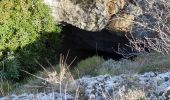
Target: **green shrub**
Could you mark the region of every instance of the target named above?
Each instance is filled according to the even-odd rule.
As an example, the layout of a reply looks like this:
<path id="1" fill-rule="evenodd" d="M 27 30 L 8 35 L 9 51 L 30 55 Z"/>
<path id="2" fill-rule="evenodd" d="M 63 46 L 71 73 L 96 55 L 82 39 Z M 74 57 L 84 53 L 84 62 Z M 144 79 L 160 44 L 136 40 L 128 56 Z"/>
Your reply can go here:
<path id="1" fill-rule="evenodd" d="M 77 77 L 78 76 L 82 77 L 81 76 L 89 75 L 93 76 L 97 76 L 98 74 L 98 70 L 100 69 L 100 65 L 105 61 L 102 57 L 97 56 L 93 56 L 93 57 L 88 58 L 79 62 L 77 65 L 76 69 L 78 72 L 78 73 L 76 72 L 74 73 L 79 74 L 75 76 Z"/>
<path id="2" fill-rule="evenodd" d="M 11 79 L 9 78 L 17 79 L 19 76 L 18 67 L 19 69 L 19 63 L 17 59 L 11 54 L 9 55 L 5 58 L 4 57 L 3 61 L 0 61 L 0 76 L 4 79 Z"/>
<path id="3" fill-rule="evenodd" d="M 20 75 L 19 69 L 22 69 L 33 72 L 37 69 L 37 65 L 35 63 L 34 59 L 36 59 L 42 61 L 44 60 L 41 58 L 45 58 L 53 59 L 52 54 L 54 57 L 55 48 L 59 45 L 60 41 L 60 27 L 57 26 L 50 15 L 50 9 L 42 3 L 42 0 L 0 0 L 0 14 L 1 12 L 0 21 L 0 74 L 9 79 L 15 80 L 15 79 L 19 78 L 19 73 Z"/>

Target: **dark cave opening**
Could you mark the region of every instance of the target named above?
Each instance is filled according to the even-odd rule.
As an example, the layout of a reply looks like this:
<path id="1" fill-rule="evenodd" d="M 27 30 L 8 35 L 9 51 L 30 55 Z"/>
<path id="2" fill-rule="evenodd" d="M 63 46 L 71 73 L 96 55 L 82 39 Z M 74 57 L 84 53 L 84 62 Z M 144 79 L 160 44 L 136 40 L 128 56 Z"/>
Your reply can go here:
<path id="1" fill-rule="evenodd" d="M 73 66 L 77 64 L 80 61 L 89 57 L 96 55 L 100 56 L 107 60 L 108 59 L 112 58 L 114 60 L 118 60 L 124 57 L 120 54 L 116 53 L 118 50 L 118 48 L 122 48 L 127 50 L 128 52 L 132 52 L 130 47 L 125 45 L 128 44 L 128 40 L 126 37 L 115 35 L 120 33 L 118 33 L 114 34 L 106 30 L 102 30 L 98 32 L 91 32 L 83 30 L 71 25 L 67 24 L 68 25 L 63 26 L 62 33 L 64 36 L 63 40 L 62 45 L 58 52 L 64 54 L 66 56 L 69 50 L 69 55 L 67 59 L 67 63 L 70 63 L 76 56 L 76 60 L 74 62 Z"/>

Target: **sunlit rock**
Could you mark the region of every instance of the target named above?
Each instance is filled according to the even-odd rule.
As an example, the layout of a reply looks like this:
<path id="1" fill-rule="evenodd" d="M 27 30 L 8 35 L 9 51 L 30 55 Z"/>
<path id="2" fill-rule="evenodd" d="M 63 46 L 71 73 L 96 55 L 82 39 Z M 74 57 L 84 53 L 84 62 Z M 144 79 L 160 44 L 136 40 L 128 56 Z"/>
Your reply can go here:
<path id="1" fill-rule="evenodd" d="M 123 9 L 126 3 L 126 0 L 82 0 L 84 1 L 76 0 L 44 0 L 45 4 L 49 5 L 52 9 L 52 14 L 55 20 L 60 23 L 64 22 L 72 25 L 84 30 L 91 31 L 99 31 L 103 29 L 109 22 L 112 16 L 113 15 L 120 11 L 122 9 Z"/>

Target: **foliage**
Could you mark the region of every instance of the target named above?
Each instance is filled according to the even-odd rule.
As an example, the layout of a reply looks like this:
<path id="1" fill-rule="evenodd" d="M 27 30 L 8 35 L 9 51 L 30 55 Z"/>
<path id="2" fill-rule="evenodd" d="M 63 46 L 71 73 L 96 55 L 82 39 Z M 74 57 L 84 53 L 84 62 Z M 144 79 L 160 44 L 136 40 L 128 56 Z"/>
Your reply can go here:
<path id="1" fill-rule="evenodd" d="M 170 59 L 170 55 L 169 54 L 165 55 L 159 54 L 161 53 L 157 53 L 151 52 L 153 53 L 148 53 L 150 54 L 143 56 L 145 55 L 137 57 L 135 60 L 136 61 L 139 63 L 139 61 L 143 63 L 141 64 L 140 64 L 138 72 L 141 73 L 150 72 L 148 71 L 159 72 L 165 72 L 169 70 L 170 68 L 170 61 L 169 63 Z"/>
<path id="2" fill-rule="evenodd" d="M 79 62 L 77 65 L 76 70 L 77 70 L 79 75 L 75 75 L 78 76 L 83 76 L 87 75 L 96 76 L 98 75 L 98 70 L 100 69 L 100 65 L 105 61 L 102 57 L 97 56 L 93 56 L 93 57 L 88 58 Z M 76 71 L 75 73 L 77 73 Z"/>
<path id="3" fill-rule="evenodd" d="M 55 24 L 51 16 L 50 15 L 50 9 L 42 3 L 42 0 L 1 0 L 0 3 L 0 14 L 1 12 L 0 21 L 0 70 L 1 68 L 0 74 L 9 79 L 14 79 L 19 78 L 19 69 L 23 69 L 29 71 L 35 71 L 36 67 L 36 65 L 34 61 L 34 59 L 40 60 L 44 57 L 51 57 L 51 55 L 54 55 L 54 47 L 58 46 L 59 44 L 60 36 L 59 31 L 60 33 L 60 28 L 56 25 Z"/>
<path id="4" fill-rule="evenodd" d="M 8 79 L 12 78 L 15 79 L 19 77 L 19 71 L 18 73 L 19 64 L 18 60 L 11 54 L 9 55 L 1 61 L 0 62 L 0 76 L 4 79 Z"/>
<path id="5" fill-rule="evenodd" d="M 169 62 L 163 62 L 159 64 L 148 64 L 147 66 L 147 64 L 143 66 L 139 69 L 139 73 L 143 73 L 152 71 L 153 72 L 163 72 L 169 70 L 170 66 L 169 68 L 170 64 Z"/>
<path id="6" fill-rule="evenodd" d="M 137 61 L 133 61 L 125 59 L 120 59 L 122 60 L 116 61 L 111 59 L 103 63 L 98 71 L 99 74 L 101 75 L 110 74 L 108 75 L 113 75 L 128 74 L 133 73 L 137 71 L 139 69 L 140 65 Z"/>
<path id="7" fill-rule="evenodd" d="M 122 59 L 118 61 L 111 60 L 113 59 L 108 60 L 101 65 L 97 72 L 99 75 L 103 75 L 108 74 L 114 76 L 112 75 L 128 74 L 132 74 L 141 73 L 139 74 L 152 71 L 153 72 L 165 72 L 169 70 L 170 68 L 170 55 L 163 55 L 159 53 L 155 52 L 151 51 L 153 52 L 141 54 L 136 57 L 134 57 L 134 58 L 130 60 L 126 59 Z"/>

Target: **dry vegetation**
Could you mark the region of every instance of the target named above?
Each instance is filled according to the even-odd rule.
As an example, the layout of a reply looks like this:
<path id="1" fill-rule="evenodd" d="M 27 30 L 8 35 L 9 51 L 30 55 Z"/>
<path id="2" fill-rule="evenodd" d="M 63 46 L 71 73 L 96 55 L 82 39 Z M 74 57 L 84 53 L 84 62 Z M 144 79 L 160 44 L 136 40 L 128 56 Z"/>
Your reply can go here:
<path id="1" fill-rule="evenodd" d="M 12 82 L 11 84 L 10 82 L 3 80 L 1 77 L 0 82 L 0 96 L 10 95 L 9 94 L 10 92 L 13 88 Z"/>
<path id="2" fill-rule="evenodd" d="M 128 74 L 143 73 L 151 71 L 156 72 L 160 72 L 160 73 L 169 71 L 170 69 L 170 55 L 163 55 L 160 53 L 154 52 L 150 52 L 152 53 L 147 53 L 139 55 L 132 60 L 123 59 L 119 61 L 110 60 L 107 62 L 101 65 L 98 71 L 100 75 L 101 74 L 108 74 L 113 75 Z"/>
<path id="3" fill-rule="evenodd" d="M 147 2 L 149 6 L 143 11 L 143 15 L 144 14 L 148 16 L 138 17 L 137 21 L 134 21 L 134 27 L 136 31 L 134 32 L 139 32 L 139 35 L 141 32 L 141 36 L 143 34 L 150 34 L 151 32 L 151 36 L 147 35 L 142 38 L 142 39 L 138 37 L 136 38 L 133 37 L 133 34 L 131 39 L 129 39 L 131 43 L 130 47 L 131 46 L 137 50 L 139 52 L 145 51 L 146 49 L 147 48 L 153 50 L 154 50 L 157 52 L 165 54 L 168 54 L 170 50 L 170 21 L 169 23 L 170 17 L 170 1 L 168 0 L 162 1 L 164 0 L 155 0 L 154 2 L 150 1 Z M 147 19 L 143 17 L 148 17 L 147 21 L 145 20 Z"/>
<path id="4" fill-rule="evenodd" d="M 40 91 L 45 91 L 43 90 L 50 91 L 59 91 L 60 93 L 65 91 L 65 90 L 69 91 L 76 90 L 75 88 L 76 88 L 74 83 L 74 79 L 69 69 L 70 65 L 66 64 L 67 56 L 65 59 L 63 55 L 60 56 L 60 61 L 58 66 L 54 67 L 52 66 L 49 68 L 48 69 L 43 66 L 40 64 L 39 64 L 43 69 L 43 71 L 41 71 L 36 75 L 32 74 L 28 72 L 24 71 L 25 72 L 30 75 L 33 76 L 33 79 L 29 80 L 29 82 L 25 85 L 24 85 L 26 88 L 26 90 L 32 90 L 30 91 L 26 91 L 29 92 L 36 92 L 37 90 Z M 49 64 L 51 65 L 50 62 Z"/>
<path id="5" fill-rule="evenodd" d="M 36 75 L 31 74 L 27 72 L 25 72 L 34 77 L 30 79 L 27 79 L 27 83 L 12 92 L 7 91 L 7 87 L 3 93 L 3 89 L 1 87 L 1 92 L 5 95 L 12 93 L 19 93 L 17 94 L 26 93 L 36 93 L 45 91 L 49 92 L 53 92 L 56 91 L 60 93 L 70 93 L 74 95 L 75 96 L 75 100 L 79 100 L 79 98 L 82 98 L 80 94 L 83 93 L 83 92 L 78 85 L 77 87 L 75 83 L 75 79 L 73 77 L 73 76 L 78 77 L 77 74 L 73 73 L 70 72 L 69 67 L 71 65 L 66 64 L 67 57 L 66 56 L 65 61 L 63 56 L 61 56 L 60 62 L 58 66 L 59 67 L 53 67 L 46 69 L 42 66 L 40 66 L 44 69 Z M 93 72 L 91 70 L 97 69 L 98 70 L 96 74 L 98 75 L 105 74 L 115 75 L 124 74 L 131 74 L 135 73 L 151 71 L 155 71 L 164 72 L 169 70 L 170 68 L 170 64 L 169 59 L 170 61 L 170 55 L 164 55 L 153 52 L 154 53 L 150 53 L 142 55 L 141 55 L 133 59 L 133 61 L 129 60 L 123 59 L 119 61 L 113 61 L 112 59 L 112 62 L 107 64 L 111 64 L 112 68 L 113 69 L 108 69 L 109 65 L 105 64 L 99 62 L 102 58 L 95 56 L 91 58 L 86 59 L 83 63 L 83 61 L 79 64 L 77 65 L 82 65 L 79 67 L 84 69 L 78 72 L 80 73 L 84 73 L 84 70 L 86 75 Z M 123 87 L 120 90 L 121 94 L 117 97 L 110 96 L 110 100 L 145 100 L 145 94 L 142 90 L 138 89 L 134 90 L 126 90 L 125 91 Z M 82 68 L 87 64 L 90 66 L 92 63 L 94 69 L 89 70 L 86 68 Z M 93 63 L 94 60 L 96 60 L 96 64 Z"/>
<path id="6" fill-rule="evenodd" d="M 146 100 L 145 94 L 144 91 L 143 91 L 139 89 L 134 90 L 128 89 L 130 90 L 125 90 L 123 86 L 120 90 L 120 96 L 110 97 L 110 100 Z M 126 91 L 128 92 L 125 92 Z"/>

